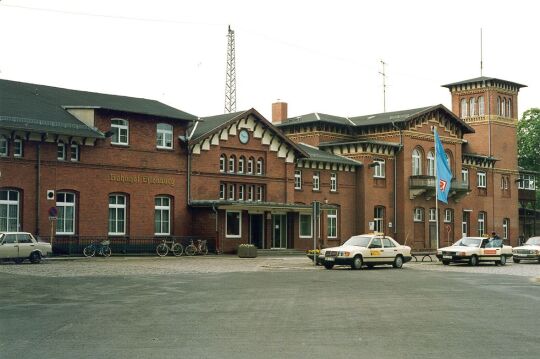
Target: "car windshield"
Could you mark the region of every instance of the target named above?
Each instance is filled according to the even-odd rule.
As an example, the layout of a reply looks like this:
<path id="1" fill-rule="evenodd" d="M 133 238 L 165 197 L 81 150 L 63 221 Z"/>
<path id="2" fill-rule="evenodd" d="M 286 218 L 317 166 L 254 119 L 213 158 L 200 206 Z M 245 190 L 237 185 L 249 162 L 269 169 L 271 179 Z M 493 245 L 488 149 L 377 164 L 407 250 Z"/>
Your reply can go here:
<path id="1" fill-rule="evenodd" d="M 352 237 L 346 241 L 343 245 L 346 246 L 354 246 L 367 247 L 371 239 L 371 237 L 357 236 L 353 237 Z"/>
<path id="2" fill-rule="evenodd" d="M 525 244 L 530 245 L 540 245 L 540 237 L 530 237 Z"/>
<path id="3" fill-rule="evenodd" d="M 464 238 L 463 238 L 454 244 L 453 246 L 458 246 L 475 247 L 479 247 L 482 242 L 482 239 L 478 238 L 474 238 L 466 237 Z"/>

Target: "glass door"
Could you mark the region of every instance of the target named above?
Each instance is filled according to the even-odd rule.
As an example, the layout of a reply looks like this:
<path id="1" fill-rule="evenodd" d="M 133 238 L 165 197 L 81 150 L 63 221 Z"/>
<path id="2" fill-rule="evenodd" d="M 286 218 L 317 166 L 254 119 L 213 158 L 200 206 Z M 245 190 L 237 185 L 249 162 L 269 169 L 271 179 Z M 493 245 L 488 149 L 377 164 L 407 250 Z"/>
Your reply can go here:
<path id="1" fill-rule="evenodd" d="M 272 217 L 272 226 L 273 230 L 272 241 L 272 248 L 283 249 L 287 248 L 287 224 L 286 220 L 287 216 L 284 214 L 273 214 Z"/>

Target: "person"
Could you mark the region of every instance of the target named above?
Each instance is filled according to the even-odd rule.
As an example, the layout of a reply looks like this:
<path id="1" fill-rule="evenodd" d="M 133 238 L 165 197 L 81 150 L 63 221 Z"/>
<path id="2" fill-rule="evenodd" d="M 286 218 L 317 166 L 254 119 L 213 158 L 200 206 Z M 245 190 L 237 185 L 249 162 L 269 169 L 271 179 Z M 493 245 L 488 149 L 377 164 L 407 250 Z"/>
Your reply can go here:
<path id="1" fill-rule="evenodd" d="M 500 237 L 496 234 L 497 233 L 493 231 L 491 234 L 491 238 L 492 240 L 496 239 L 500 239 Z"/>

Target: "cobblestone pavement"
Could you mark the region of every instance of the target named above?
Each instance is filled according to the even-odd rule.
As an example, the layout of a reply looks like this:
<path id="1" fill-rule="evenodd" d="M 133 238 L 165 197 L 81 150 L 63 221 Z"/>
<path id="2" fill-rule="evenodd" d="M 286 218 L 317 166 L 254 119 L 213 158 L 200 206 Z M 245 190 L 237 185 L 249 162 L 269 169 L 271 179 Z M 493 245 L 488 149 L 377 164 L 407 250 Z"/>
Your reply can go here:
<path id="1" fill-rule="evenodd" d="M 27 262 L 21 265 L 10 263 L 0 263 L 0 273 L 5 273 L 36 276 L 57 277 L 107 276 L 158 275 L 169 275 L 183 273 L 217 273 L 240 272 L 277 271 L 325 271 L 323 267 L 314 265 L 309 259 L 300 256 L 280 257 L 260 257 L 252 259 L 240 258 L 230 255 L 211 255 L 202 257 L 122 257 L 100 258 L 60 258 L 46 259 L 41 265 L 33 265 Z M 445 266 L 436 260 L 432 262 L 410 262 L 404 265 L 404 270 L 411 270 L 472 273 L 495 274 L 530 277 L 533 281 L 540 282 L 540 263 L 525 263 L 517 264 L 509 263 L 505 266 L 496 266 L 490 263 L 472 267 L 465 264 L 456 264 Z M 392 270 L 390 266 L 386 266 L 387 270 Z M 339 270 L 340 266 L 334 269 Z"/>

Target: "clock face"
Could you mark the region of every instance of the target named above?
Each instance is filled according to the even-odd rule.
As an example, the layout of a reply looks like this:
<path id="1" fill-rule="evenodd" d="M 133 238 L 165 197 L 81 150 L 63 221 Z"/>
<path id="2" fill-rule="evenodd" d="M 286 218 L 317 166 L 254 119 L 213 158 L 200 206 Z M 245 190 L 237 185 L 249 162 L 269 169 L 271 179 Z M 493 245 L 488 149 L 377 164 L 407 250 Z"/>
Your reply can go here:
<path id="1" fill-rule="evenodd" d="M 249 134 L 247 130 L 244 129 L 239 132 L 239 139 L 241 143 L 246 144 L 249 140 Z"/>

